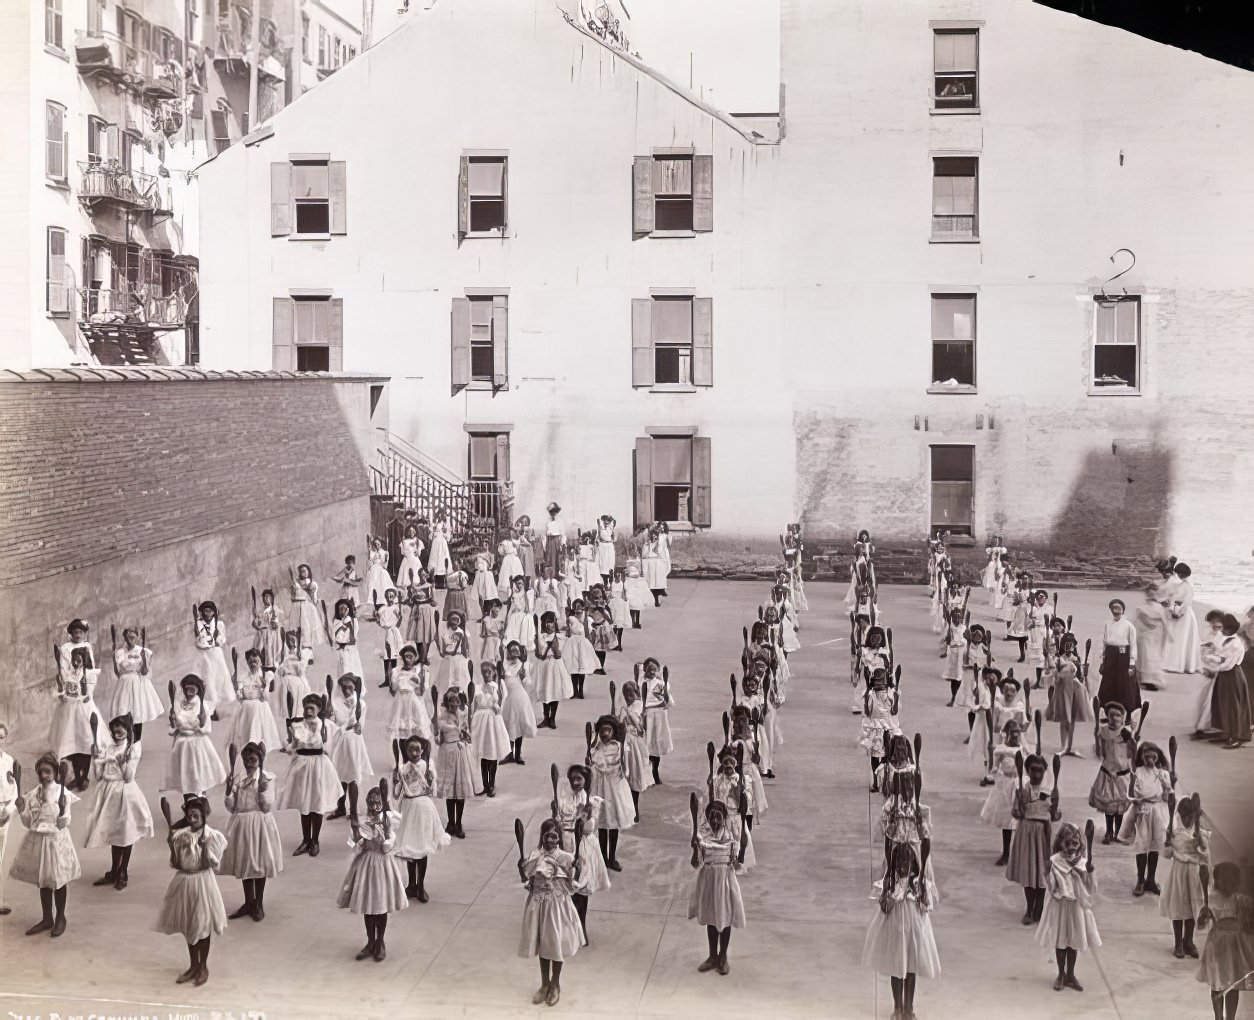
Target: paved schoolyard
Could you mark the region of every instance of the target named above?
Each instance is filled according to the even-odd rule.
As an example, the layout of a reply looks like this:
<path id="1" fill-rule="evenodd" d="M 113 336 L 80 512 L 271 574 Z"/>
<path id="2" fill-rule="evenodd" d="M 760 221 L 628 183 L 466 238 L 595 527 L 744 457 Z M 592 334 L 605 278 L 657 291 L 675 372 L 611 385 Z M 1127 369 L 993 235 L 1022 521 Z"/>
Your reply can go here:
<path id="1" fill-rule="evenodd" d="M 733 935 L 728 977 L 695 972 L 705 953 L 704 930 L 686 919 L 689 869 L 687 793 L 705 783 L 707 739 L 721 739 L 720 717 L 740 651 L 740 631 L 766 593 L 766 584 L 675 581 L 663 610 L 646 610 L 644 631 L 626 633 L 627 653 L 610 657 L 610 677 L 623 682 L 632 663 L 651 653 L 670 665 L 676 704 L 670 717 L 678 748 L 663 764 L 664 785 L 643 794 L 641 825 L 622 836 L 613 890 L 593 898 L 589 921 L 591 944 L 564 968 L 562 1001 L 554 1010 L 529 1005 L 539 968 L 515 955 L 524 894 L 516 877 L 512 819 L 522 816 L 534 841 L 550 797 L 548 763 L 582 759 L 583 723 L 608 708 L 606 678 L 588 677 L 589 700 L 562 704 L 558 729 L 525 744 L 526 767 L 501 766 L 496 797 L 466 804 L 467 838 L 431 859 L 428 904 L 415 904 L 390 920 L 385 963 L 353 961 L 365 935 L 359 919 L 333 905 L 348 858 L 345 822 L 325 823 L 320 858 L 286 858 L 286 869 L 266 890 L 266 922 L 234 921 L 212 947 L 209 983 L 198 989 L 172 983 L 187 957 L 181 940 L 151 931 L 169 874 L 163 839 L 142 842 L 133 854 L 130 887 L 122 893 L 89 885 L 108 865 L 107 851 L 81 851 L 84 879 L 71 887 L 66 935 L 59 940 L 21 935 L 38 913 L 35 889 L 9 881 L 4 897 L 15 911 L 0 921 L 0 1008 L 21 1015 L 237 1015 L 256 1010 L 268 1017 L 599 1015 L 889 1017 L 889 983 L 858 966 L 881 851 L 871 837 L 871 818 L 882 802 L 866 792 L 866 759 L 856 745 L 858 720 L 849 713 L 847 624 L 840 586 L 812 584 L 783 723 L 785 742 L 768 795 L 771 809 L 754 835 L 759 867 L 741 880 L 750 927 Z M 932 806 L 936 834 L 933 858 L 943 900 L 933 917 L 944 973 L 939 981 L 919 983 L 916 1007 L 920 1017 L 1169 1017 L 1209 1014 L 1208 993 L 1194 978 L 1197 962 L 1172 958 L 1170 924 L 1157 915 L 1157 898 L 1133 899 L 1134 869 L 1130 847 L 1095 847 L 1103 948 L 1077 965 L 1086 992 L 1052 992 L 1052 952 L 1038 948 L 1020 922 L 1023 895 L 994 866 L 1000 835 L 977 822 L 984 792 L 961 744 L 966 719 L 949 709 L 922 587 L 884 589 L 882 609 L 904 668 L 903 728 L 924 733 L 925 802 Z M 1234 787 L 1249 774 L 1252 752 L 1229 753 L 1184 741 L 1179 766 L 1181 790 L 1197 788 L 1225 834 L 1245 832 L 1247 807 Z M 1195 678 L 1173 678 L 1171 689 L 1156 696 L 1145 735 L 1164 744 L 1172 731 L 1183 736 Z M 1095 766 L 1091 757 L 1063 764 L 1063 818 L 1082 822 Z M 1060 610 L 1075 615 L 1078 636 L 1099 638 L 1108 592 L 1063 593 Z M 169 749 L 160 725 L 150 725 L 140 774 L 163 836 L 155 788 Z M 387 694 L 370 687 L 367 732 L 376 769 L 391 763 L 383 729 Z M 288 854 L 299 840 L 298 818 L 288 811 L 279 820 Z M 238 881 L 220 879 L 228 911 L 243 901 Z M 363 660 L 377 669 L 375 630 L 366 625 Z M 1005 666 L 1018 648 L 996 641 L 993 650 Z M 976 620 L 990 616 L 981 592 L 971 605 Z M 330 664 L 325 648 L 310 676 L 322 678 Z M 1056 727 L 1046 726 L 1045 751 L 1056 750 Z M 6 866 L 21 839 L 20 824 L 10 837 Z M 224 828 L 219 789 L 211 824 Z M 86 803 L 72 824 L 81 845 Z"/>

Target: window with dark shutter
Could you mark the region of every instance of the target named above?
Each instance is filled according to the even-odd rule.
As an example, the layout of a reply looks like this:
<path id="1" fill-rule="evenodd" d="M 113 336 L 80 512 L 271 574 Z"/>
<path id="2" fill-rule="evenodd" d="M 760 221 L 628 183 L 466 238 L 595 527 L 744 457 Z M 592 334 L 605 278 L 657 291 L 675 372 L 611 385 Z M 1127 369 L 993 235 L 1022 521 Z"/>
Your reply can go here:
<path id="1" fill-rule="evenodd" d="M 636 439 L 634 458 L 636 526 L 662 521 L 673 525 L 710 526 L 712 477 L 711 440 L 686 430 L 681 434 L 667 434 L 667 430 L 650 430 L 653 435 Z"/>
<path id="2" fill-rule="evenodd" d="M 46 310 L 49 315 L 58 316 L 68 315 L 70 311 L 70 287 L 71 279 L 66 258 L 67 244 L 67 231 L 57 227 L 48 227 L 47 232 L 46 257 Z"/>

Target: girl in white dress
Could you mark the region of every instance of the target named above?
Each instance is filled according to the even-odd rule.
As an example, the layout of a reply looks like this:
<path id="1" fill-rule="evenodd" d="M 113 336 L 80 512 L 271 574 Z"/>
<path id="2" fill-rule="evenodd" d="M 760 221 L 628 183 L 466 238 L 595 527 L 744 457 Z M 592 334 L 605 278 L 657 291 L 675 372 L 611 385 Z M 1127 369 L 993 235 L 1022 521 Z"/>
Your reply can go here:
<path id="1" fill-rule="evenodd" d="M 319 615 L 319 590 L 317 582 L 312 578 L 311 566 L 302 562 L 293 575 L 289 567 L 291 609 L 291 623 L 298 631 L 301 650 L 307 664 L 312 662 L 315 649 L 323 643 L 325 638 L 323 623 Z"/>
<path id="2" fill-rule="evenodd" d="M 737 754 L 735 746 L 728 744 L 723 747 L 718 756 L 718 769 L 709 785 L 710 800 L 721 801 L 728 809 L 728 826 L 737 842 L 744 841 L 745 850 L 740 867 L 740 871 L 748 871 L 757 864 L 752 841 L 750 807 L 752 794 L 746 778 L 742 776 L 743 764 L 738 772 Z M 743 831 L 739 812 L 743 795 L 746 809 Z"/>
<path id="3" fill-rule="evenodd" d="M 270 688 L 274 696 L 273 706 L 276 717 L 286 718 L 289 713 L 287 707 L 290 702 L 293 706 L 301 704 L 311 691 L 305 672 L 305 659 L 299 644 L 297 633 L 293 630 L 284 632 L 283 636 L 285 652 L 279 663 L 275 678 L 271 681 Z"/>
<path id="4" fill-rule="evenodd" d="M 560 974 L 565 961 L 576 954 L 585 941 L 572 897 L 573 889 L 579 881 L 582 870 L 578 852 L 574 855 L 562 849 L 562 831 L 558 822 L 550 817 L 541 823 L 539 848 L 518 861 L 519 876 L 528 888 L 528 896 L 523 916 L 518 956 L 525 958 L 539 956 L 542 984 L 533 997 L 533 1004 L 555 1005 L 560 1000 Z M 521 821 L 515 821 L 521 855 L 523 838 Z"/>
<path id="5" fill-rule="evenodd" d="M 378 604 L 379 599 L 394 585 L 387 570 L 388 562 L 388 554 L 380 537 L 368 537 L 368 566 L 363 591 L 368 596 L 372 605 Z"/>
<path id="6" fill-rule="evenodd" d="M 408 872 L 407 896 L 425 904 L 429 899 L 425 886 L 428 857 L 451 843 L 451 838 L 441 825 L 434 799 L 436 778 L 430 762 L 430 743 L 421 737 L 411 736 L 403 744 L 404 761 L 393 773 L 393 798 L 399 809 L 400 815 L 395 847 L 396 856 L 405 861 Z"/>
<path id="7" fill-rule="evenodd" d="M 559 785 L 556 799 L 552 805 L 553 817 L 562 827 L 564 845 L 570 846 L 579 855 L 582 867 L 580 876 L 572 885 L 572 900 L 580 920 L 584 942 L 588 944 L 587 927 L 587 909 L 590 895 L 610 889 L 609 874 L 597 839 L 594 833 L 594 824 L 601 800 L 588 794 L 592 774 L 587 767 L 576 764 L 567 769 L 566 782 Z M 576 820 L 582 821 L 582 837 L 576 849 L 575 843 Z"/>
<path id="8" fill-rule="evenodd" d="M 627 596 L 626 576 L 623 570 L 616 568 L 610 585 L 609 596 L 609 607 L 616 643 L 615 651 L 622 651 L 622 638 L 624 630 L 632 618 Z"/>
<path id="9" fill-rule="evenodd" d="M 434 589 L 427 577 L 426 572 L 420 569 L 417 582 L 409 586 L 406 601 L 409 608 L 409 614 L 405 630 L 405 639 L 415 645 L 422 661 L 429 662 L 431 646 L 435 643 L 438 626 L 438 618 Z"/>
<path id="10" fill-rule="evenodd" d="M 595 585 L 602 583 L 602 579 L 598 554 L 600 545 L 596 532 L 588 531 L 581 535 L 578 550 L 578 562 L 580 583 L 584 597 Z"/>
<path id="11" fill-rule="evenodd" d="M 616 856 L 619 831 L 629 829 L 634 825 L 634 811 L 630 788 L 626 776 L 626 757 L 623 744 L 623 734 L 616 719 L 609 715 L 603 715 L 597 720 L 594 739 L 587 752 L 585 764 L 592 772 L 591 795 L 601 799 L 597 817 L 598 837 L 609 870 L 622 871 Z"/>
<path id="12" fill-rule="evenodd" d="M 559 606 L 564 606 L 565 602 L 562 592 L 562 588 L 555 576 L 551 573 L 547 564 L 543 564 L 538 567 L 539 573 L 534 585 L 534 593 L 532 602 L 535 613 L 540 614 L 547 612 L 557 613 Z"/>
<path id="13" fill-rule="evenodd" d="M 591 625 L 583 599 L 576 599 L 565 615 L 565 642 L 563 646 L 563 661 L 570 674 L 574 699 L 583 699 L 585 677 L 599 669 L 599 660 L 591 640 Z"/>
<path id="14" fill-rule="evenodd" d="M 526 587 L 525 577 L 516 574 L 511 580 L 511 589 L 506 604 L 506 620 L 504 638 L 506 642 L 515 641 L 521 643 L 525 649 L 534 643 L 535 638 L 534 615 L 537 609 L 533 590 Z"/>
<path id="15" fill-rule="evenodd" d="M 877 901 L 877 909 L 869 925 L 862 953 L 862 964 L 890 977 L 895 1012 L 901 1016 L 913 1016 L 916 975 L 932 978 L 940 975 L 940 964 L 929 916 L 932 906 L 915 854 L 908 844 L 899 844 L 894 846 L 883 880 L 876 881 L 872 898 Z"/>
<path id="16" fill-rule="evenodd" d="M 464 628 L 465 617 L 461 612 L 454 610 L 447 613 L 446 621 L 439 629 L 436 640 L 436 645 L 440 658 L 435 677 L 436 684 L 442 691 L 453 685 L 463 690 L 470 680 L 469 659 L 469 640 Z"/>
<path id="17" fill-rule="evenodd" d="M 641 560 L 643 568 L 645 584 L 654 600 L 654 607 L 660 607 L 660 601 L 665 589 L 665 581 L 664 564 L 660 554 L 660 545 L 656 528 L 645 528 L 643 535 L 643 545 L 641 551 Z"/>
<path id="18" fill-rule="evenodd" d="M 614 573 L 616 561 L 615 535 L 616 521 L 611 515 L 603 514 L 598 521 L 596 556 L 597 567 L 603 584 L 608 585 Z"/>
<path id="19" fill-rule="evenodd" d="M 484 660 L 480 666 L 480 683 L 469 706 L 471 731 L 471 742 L 479 756 L 481 776 L 486 795 L 490 798 L 495 797 L 495 781 L 499 760 L 504 758 L 511 750 L 511 741 L 502 716 L 502 693 L 498 680 L 496 662 Z"/>
<path id="20" fill-rule="evenodd" d="M 129 876 L 129 862 L 133 846 L 139 839 L 153 836 L 153 823 L 146 799 L 135 779 L 141 751 L 128 716 L 121 716 L 109 721 L 109 740 L 93 750 L 93 773 L 97 781 L 97 797 L 89 819 L 85 848 L 95 848 L 108 845 L 111 849 L 111 868 L 103 877 L 92 882 L 96 886 L 113 885 L 118 892 L 127 887 Z"/>
<path id="21" fill-rule="evenodd" d="M 547 612 L 541 617 L 540 630 L 535 639 L 535 655 L 533 667 L 535 694 L 543 706 L 543 718 L 538 727 L 556 729 L 556 714 L 559 701 L 572 698 L 574 692 L 570 674 L 563 660 L 565 642 L 558 633 L 556 617 L 553 612 Z"/>
<path id="22" fill-rule="evenodd" d="M 195 672 L 205 682 L 204 698 L 209 707 L 211 718 L 216 722 L 218 707 L 234 701 L 236 697 L 225 655 L 226 635 L 215 603 L 208 600 L 193 607 L 194 638 L 197 651 Z"/>
<path id="23" fill-rule="evenodd" d="M 81 877 L 80 867 L 70 834 L 70 806 L 79 799 L 58 781 L 59 764 L 55 756 L 47 751 L 36 760 L 35 769 L 38 785 L 31 793 L 16 797 L 15 806 L 27 831 L 9 870 L 9 878 L 38 886 L 43 919 L 25 932 L 29 937 L 49 930 L 52 937 L 59 937 L 66 929 L 65 909 L 68 883 Z"/>
<path id="24" fill-rule="evenodd" d="M 314 858 L 320 853 L 319 838 L 324 816 L 335 810 L 341 791 L 336 772 L 327 752 L 329 737 L 325 714 L 327 706 L 324 698 L 310 693 L 302 702 L 302 718 L 287 721 L 288 746 L 294 755 L 277 805 L 278 810 L 296 809 L 301 817 L 302 840 L 293 856 L 307 854 Z"/>
<path id="25" fill-rule="evenodd" d="M 495 663 L 501 660 L 503 652 L 502 643 L 505 627 L 505 621 L 503 617 L 500 602 L 494 598 L 483 603 L 483 615 L 479 622 L 478 646 L 475 650 L 475 661 L 489 661 Z"/>
<path id="26" fill-rule="evenodd" d="M 639 686 L 635 680 L 628 680 L 622 685 L 623 704 L 617 708 L 616 717 L 620 731 L 623 735 L 623 746 L 626 764 L 625 771 L 633 803 L 633 821 L 639 823 L 639 795 L 653 783 L 649 767 L 645 734 L 645 720 Z"/>
<path id="27" fill-rule="evenodd" d="M 496 585 L 497 593 L 492 597 L 506 598 L 511 590 L 514 577 L 527 576 L 519 551 L 518 531 L 510 531 L 497 547 L 500 558 Z"/>
<path id="28" fill-rule="evenodd" d="M 431 719 L 426 707 L 426 692 L 428 684 L 428 668 L 418 662 L 417 651 L 413 645 L 405 645 L 400 651 L 402 666 L 391 674 L 390 687 L 393 698 L 392 708 L 386 732 L 390 740 L 403 740 L 415 735 L 431 740 L 432 734 Z"/>
<path id="29" fill-rule="evenodd" d="M 673 751 L 673 741 L 669 720 L 669 708 L 675 704 L 669 681 L 669 669 L 664 670 L 656 658 L 648 656 L 642 666 L 644 675 L 641 689 L 646 725 L 646 744 L 654 784 L 661 784 L 660 771 L 661 759 Z"/>
<path id="30" fill-rule="evenodd" d="M 332 580 L 338 583 L 341 587 L 340 596 L 351 604 L 355 613 L 356 607 L 361 599 L 360 587 L 364 578 L 356 572 L 356 557 L 351 554 L 345 557 L 344 566 L 340 572 L 332 576 Z"/>
<path id="31" fill-rule="evenodd" d="M 516 537 L 518 554 L 522 569 L 518 572 L 525 576 L 528 586 L 536 575 L 536 568 L 535 537 L 531 525 L 531 518 L 527 515 L 523 515 L 514 523 L 514 533 Z"/>
<path id="32" fill-rule="evenodd" d="M 453 568 L 450 552 L 449 541 L 451 530 L 447 521 L 447 513 L 443 510 L 438 510 L 431 529 L 431 544 L 428 560 L 428 571 L 437 589 L 444 589 L 446 576 L 452 572 Z"/>
<path id="33" fill-rule="evenodd" d="M 382 641 L 379 653 L 384 665 L 384 677 L 379 687 L 388 687 L 403 642 L 400 628 L 402 617 L 402 611 L 397 590 L 389 585 L 383 592 L 384 604 L 375 603 L 374 621 L 382 631 Z"/>
<path id="34" fill-rule="evenodd" d="M 436 741 L 439 747 L 437 764 L 438 768 L 437 795 L 445 799 L 447 819 L 446 832 L 456 838 L 466 838 L 462 822 L 465 800 L 482 793 L 484 789 L 482 782 L 475 774 L 473 763 L 474 754 L 463 694 L 456 687 L 445 691 L 442 708 L 435 719 Z"/>
<path id="35" fill-rule="evenodd" d="M 275 813 L 275 776 L 264 769 L 265 744 L 247 743 L 241 752 L 242 772 L 229 777 L 224 806 L 230 814 L 225 834 L 227 843 L 220 871 L 242 880 L 245 903 L 228 917 L 234 919 L 249 916 L 257 923 L 264 919 L 264 893 L 267 880 L 276 876 L 282 869 L 282 849 Z"/>
<path id="36" fill-rule="evenodd" d="M 334 733 L 329 739 L 329 754 L 342 788 L 346 794 L 349 783 L 356 783 L 359 789 L 366 786 L 375 773 L 370 761 L 363 731 L 367 708 L 362 695 L 360 676 L 345 674 L 338 679 L 338 688 L 341 696 L 333 706 Z M 331 818 L 344 817 L 344 798 L 342 795 Z"/>
<path id="37" fill-rule="evenodd" d="M 335 604 L 334 610 L 335 616 L 329 623 L 328 630 L 332 647 L 336 655 L 335 676 L 351 674 L 362 677 L 364 673 L 358 648 L 359 627 L 354 605 L 349 599 L 341 598 Z"/>
<path id="38" fill-rule="evenodd" d="M 1058 974 L 1052 988 L 1060 992 L 1064 987 L 1079 991 L 1084 991 L 1075 976 L 1075 965 L 1078 952 L 1100 947 L 1101 941 L 1092 910 L 1093 897 L 1096 890 L 1093 862 L 1085 860 L 1083 835 L 1072 823 L 1062 823 L 1054 839 L 1046 888 L 1048 894 L 1036 934 L 1036 941 L 1039 945 L 1054 948 Z"/>
<path id="39" fill-rule="evenodd" d="M 1163 598 L 1170 601 L 1162 660 L 1162 671 L 1176 673 L 1194 673 L 1200 669 L 1199 648 L 1199 628 L 1194 607 L 1194 588 L 1191 579 L 1191 569 L 1186 563 L 1176 563 L 1172 577 L 1163 586 Z"/>
<path id="40" fill-rule="evenodd" d="M 182 697 L 173 699 L 169 714 L 171 735 L 174 740 L 165 778 L 160 789 L 177 791 L 185 795 L 204 795 L 210 790 L 222 784 L 226 778 L 226 770 L 210 738 L 211 720 L 208 706 L 205 701 L 203 680 L 194 674 L 189 674 L 179 683 Z"/>
<path id="41" fill-rule="evenodd" d="M 351 845 L 355 851 L 337 898 L 337 906 L 363 915 L 368 939 L 366 946 L 355 955 L 358 961 L 371 957 L 378 963 L 387 958 L 384 938 L 389 913 L 409 907 L 404 882 L 404 872 L 395 853 L 396 835 L 401 821 L 400 816 L 390 810 L 383 793 L 385 786 L 370 788 L 366 797 L 367 815 L 361 820 L 354 819 Z"/>
<path id="42" fill-rule="evenodd" d="M 1136 752 L 1135 765 L 1129 784 L 1129 797 L 1132 803 L 1134 831 L 1133 848 L 1136 856 L 1137 882 L 1133 894 L 1138 897 L 1147 892 L 1160 895 L 1161 891 L 1156 881 L 1156 872 L 1160 854 L 1166 847 L 1166 831 L 1169 820 L 1168 796 L 1173 789 L 1172 776 L 1163 766 L 1164 756 L 1156 744 L 1146 741 L 1140 744 Z"/>
<path id="43" fill-rule="evenodd" d="M 722 801 L 712 799 L 705 808 L 704 822 L 691 840 L 693 851 L 692 866 L 698 870 L 689 898 L 688 916 L 706 927 L 709 955 L 698 967 L 699 972 L 716 970 L 725 976 L 729 971 L 727 956 L 732 928 L 743 928 L 746 924 L 743 903 L 736 873 L 739 867 L 739 846 L 728 823 L 728 809 Z"/>
<path id="44" fill-rule="evenodd" d="M 423 570 L 421 556 L 425 547 L 423 542 L 419 539 L 417 526 L 411 524 L 406 527 L 400 545 L 402 558 L 396 574 L 396 585 L 404 587 L 417 583 Z"/>
<path id="45" fill-rule="evenodd" d="M 505 689 L 502 716 L 512 746 L 510 752 L 500 761 L 504 763 L 525 764 L 522 754 L 523 739 L 536 736 L 537 728 L 532 702 L 533 698 L 526 663 L 526 648 L 519 641 L 510 641 L 505 650 L 505 658 L 500 669 Z"/>
<path id="46" fill-rule="evenodd" d="M 995 779 L 980 813 L 982 823 L 1001 830 L 1002 844 L 1001 854 L 994 863 L 994 867 L 1004 867 L 1008 862 L 1012 838 L 1017 822 L 1012 813 L 1016 790 L 1020 787 L 1015 756 L 1022 753 L 1021 740 L 1022 730 L 1016 719 L 1006 719 L 1002 731 L 1004 739 L 993 750 L 993 771 Z"/>
<path id="47" fill-rule="evenodd" d="M 140 633 L 134 626 L 123 629 L 124 647 L 118 648 L 114 642 L 113 662 L 117 681 L 105 712 L 111 719 L 127 715 L 132 719 L 135 741 L 141 740 L 143 724 L 162 716 L 165 711 L 150 677 L 150 665 L 153 653 L 141 641 Z"/>
<path id="48" fill-rule="evenodd" d="M 228 745 L 243 746 L 251 742 L 273 748 L 281 746 L 282 739 L 273 711 L 267 699 L 268 682 L 263 669 L 261 652 L 256 649 L 249 649 L 245 654 L 246 673 L 235 678 L 235 686 L 239 699 L 239 709 L 234 718 L 228 738 Z"/>
<path id="49" fill-rule="evenodd" d="M 175 980 L 180 984 L 190 981 L 198 987 L 208 980 L 207 960 L 212 936 L 224 932 L 227 925 L 225 909 L 215 875 L 228 843 L 224 834 L 207 826 L 210 805 L 204 798 L 194 797 L 185 800 L 183 810 L 186 827 L 171 829 L 168 836 L 171 866 L 176 870 L 167 889 L 156 927 L 160 933 L 182 935 L 188 944 L 190 967 Z"/>
<path id="50" fill-rule="evenodd" d="M 92 750 L 95 741 L 90 722 L 91 716 L 100 715 L 92 698 L 100 670 L 88 668 L 89 654 L 85 649 L 75 648 L 69 655 L 68 665 L 59 672 L 56 699 L 48 741 L 49 745 L 59 758 L 68 760 L 73 769 L 74 779 L 68 784 L 70 789 L 79 792 L 87 789 Z"/>
<path id="51" fill-rule="evenodd" d="M 254 613 L 252 625 L 255 632 L 254 645 L 262 654 L 263 669 L 272 674 L 281 660 L 283 653 L 283 631 L 285 615 L 275 604 L 274 591 L 269 588 L 262 590 L 262 607 Z"/>
<path id="52" fill-rule="evenodd" d="M 492 577 L 492 565 L 493 557 L 486 549 L 482 549 L 473 557 L 473 576 L 470 588 L 471 597 L 479 607 L 482 615 L 484 603 L 498 598 L 497 582 Z M 501 547 L 506 546 L 503 541 Z"/>
<path id="53" fill-rule="evenodd" d="M 1001 563 L 1001 558 L 1008 550 L 1002 546 L 1000 536 L 995 536 L 990 546 L 985 549 L 988 560 L 981 577 L 982 586 L 989 592 L 990 604 L 996 605 L 996 594 L 1000 585 Z"/>

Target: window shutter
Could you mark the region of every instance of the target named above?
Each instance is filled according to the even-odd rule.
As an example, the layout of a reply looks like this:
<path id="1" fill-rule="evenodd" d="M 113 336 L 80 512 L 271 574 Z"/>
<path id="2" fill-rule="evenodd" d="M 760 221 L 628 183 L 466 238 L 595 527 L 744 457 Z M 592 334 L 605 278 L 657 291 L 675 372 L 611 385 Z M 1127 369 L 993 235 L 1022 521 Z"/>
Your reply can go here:
<path id="1" fill-rule="evenodd" d="M 277 297 L 273 299 L 272 328 L 273 368 L 278 371 L 295 371 L 294 323 L 294 303 L 291 298 Z"/>
<path id="2" fill-rule="evenodd" d="M 271 206 L 272 236 L 284 236 L 291 233 L 291 164 L 287 162 L 273 162 L 271 166 Z"/>
<path id="3" fill-rule="evenodd" d="M 644 235 L 651 233 L 655 228 L 655 219 L 654 196 L 652 177 L 652 166 L 653 160 L 651 156 L 636 156 L 633 163 L 633 234 Z"/>
<path id="4" fill-rule="evenodd" d="M 328 310 L 327 340 L 329 348 L 329 371 L 336 372 L 343 370 L 343 346 L 344 322 L 343 299 L 332 299 L 327 302 Z"/>
<path id="5" fill-rule="evenodd" d="M 67 262 L 65 257 L 66 233 L 51 228 L 48 232 L 47 311 L 54 314 L 62 314 L 70 312 L 69 287 L 70 282 Z"/>
<path id="6" fill-rule="evenodd" d="M 346 220 L 346 163 L 342 161 L 328 163 L 330 222 L 330 234 L 335 235 L 343 235 L 347 233 Z"/>
<path id="7" fill-rule="evenodd" d="M 697 155 L 692 158 L 693 220 L 693 229 L 697 232 L 709 232 L 713 230 L 713 157 L 709 155 Z"/>
<path id="8" fill-rule="evenodd" d="M 632 387 L 652 386 L 655 380 L 652 335 L 652 299 L 632 299 Z"/>
<path id="9" fill-rule="evenodd" d="M 637 528 L 652 523 L 652 440 L 647 437 L 636 438 L 635 459 L 635 524 Z"/>
<path id="10" fill-rule="evenodd" d="M 508 171 L 509 161 L 507 157 L 502 160 L 501 169 L 502 220 L 501 235 L 506 237 L 508 230 L 509 206 Z"/>
<path id="11" fill-rule="evenodd" d="M 692 486 L 693 494 L 691 518 L 693 525 L 699 527 L 711 527 L 711 484 L 712 468 L 711 439 L 707 437 L 692 437 Z"/>
<path id="12" fill-rule="evenodd" d="M 105 151 L 104 155 L 106 160 L 122 160 L 120 127 L 115 124 L 107 124 L 104 129 Z"/>
<path id="13" fill-rule="evenodd" d="M 460 158 L 458 185 L 458 232 L 459 240 L 465 237 L 469 231 L 470 215 L 469 176 L 469 157 L 463 154 Z"/>
<path id="14" fill-rule="evenodd" d="M 456 393 L 468 386 L 470 379 L 470 338 L 471 328 L 469 299 L 462 297 L 452 299 L 451 320 L 451 373 L 452 393 Z"/>
<path id="15" fill-rule="evenodd" d="M 510 469 L 510 437 L 508 433 L 498 433 L 495 438 L 496 450 L 496 477 L 499 482 L 508 482 L 511 478 Z"/>
<path id="16" fill-rule="evenodd" d="M 706 297 L 693 298 L 693 385 L 709 387 L 713 385 L 712 350 L 712 298 Z"/>
<path id="17" fill-rule="evenodd" d="M 508 319 L 508 298 L 504 295 L 497 295 L 492 298 L 493 389 L 499 390 L 507 387 Z"/>

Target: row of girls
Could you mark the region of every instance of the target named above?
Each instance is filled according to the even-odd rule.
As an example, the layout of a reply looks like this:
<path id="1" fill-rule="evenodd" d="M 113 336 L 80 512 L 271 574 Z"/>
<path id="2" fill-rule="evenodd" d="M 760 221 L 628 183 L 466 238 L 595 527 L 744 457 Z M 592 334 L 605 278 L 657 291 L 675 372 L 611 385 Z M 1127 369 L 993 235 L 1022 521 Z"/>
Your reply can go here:
<path id="1" fill-rule="evenodd" d="M 1103 845 L 1131 844 L 1137 873 L 1132 896 L 1157 896 L 1159 914 L 1171 923 L 1175 958 L 1201 958 L 1197 977 L 1211 988 L 1215 1017 L 1233 1016 L 1238 995 L 1254 965 L 1253 915 L 1248 899 L 1240 895 L 1241 871 L 1232 863 L 1214 868 L 1214 890 L 1204 889 L 1210 878 L 1210 830 L 1198 796 L 1177 791 L 1176 738 L 1169 741 L 1169 754 L 1141 735 L 1150 707 L 1142 701 L 1135 670 L 1147 652 L 1120 599 L 1112 599 L 1098 654 L 1101 680 L 1095 692 L 1089 682 L 1091 640 L 1081 655 L 1078 640 L 1046 591 L 1029 588 L 1022 602 L 1029 608 L 1020 622 L 1026 648 L 1024 680 L 993 665 L 990 628 L 974 622 L 957 598 L 959 587 L 942 558 L 936 569 L 936 586 L 948 586 L 955 596 L 947 609 L 941 653 L 952 705 L 966 711 L 965 744 L 988 792 L 980 813 L 981 822 L 1001 831 L 1001 851 L 994 864 L 1025 891 L 1024 925 L 1035 925 L 1038 943 L 1055 949 L 1058 969 L 1054 990 L 1082 988 L 1075 976 L 1076 954 L 1101 945 L 1093 914 L 1096 887 L 1092 871 L 1093 820 L 1075 824 L 1062 820 L 1059 779 L 1063 757 L 1082 759 L 1090 748 L 1097 765 L 1087 804 L 1104 815 Z M 1058 750 L 1048 762 L 1042 749 L 1044 722 L 1058 723 Z M 1196 929 L 1214 923 L 1205 949 L 1194 944 Z M 1093 728 L 1088 749 L 1077 747 L 1077 737 L 1090 723 Z M 1159 860 L 1169 862 L 1165 881 L 1158 883 Z M 1147 588 L 1147 601 L 1158 602 L 1159 584 Z M 1005 551 L 996 539 L 993 552 Z"/>

